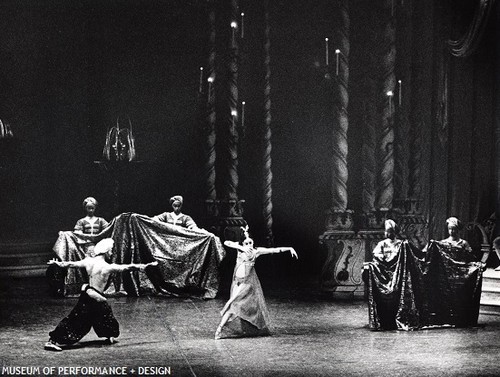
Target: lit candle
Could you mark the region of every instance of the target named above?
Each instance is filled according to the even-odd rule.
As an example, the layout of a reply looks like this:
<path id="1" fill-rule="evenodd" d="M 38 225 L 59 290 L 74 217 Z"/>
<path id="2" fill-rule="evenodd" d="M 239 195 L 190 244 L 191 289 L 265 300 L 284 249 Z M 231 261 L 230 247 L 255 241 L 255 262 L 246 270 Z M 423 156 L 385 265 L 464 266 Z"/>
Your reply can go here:
<path id="1" fill-rule="evenodd" d="M 235 125 L 235 119 L 237 115 L 237 111 L 235 110 L 231 110 L 232 123 L 232 127 L 236 126 Z"/>
<path id="2" fill-rule="evenodd" d="M 327 38 L 325 38 L 325 56 L 326 64 L 328 67 L 329 63 L 329 45 L 328 43 L 329 39 Z"/>
<path id="3" fill-rule="evenodd" d="M 213 84 L 214 78 L 211 76 L 207 79 L 208 83 L 208 102 L 210 102 L 211 98 L 212 82 Z"/>
<path id="4" fill-rule="evenodd" d="M 336 74 L 338 77 L 339 71 L 339 56 L 341 52 L 339 49 L 337 49 L 335 50 L 336 58 Z"/>
<path id="5" fill-rule="evenodd" d="M 398 100 L 399 106 L 401 106 L 402 100 L 402 80 L 398 80 Z"/>
<path id="6" fill-rule="evenodd" d="M 385 94 L 388 96 L 389 102 L 389 114 L 392 115 L 392 100 L 393 92 L 391 91 L 389 91 Z"/>
<path id="7" fill-rule="evenodd" d="M 235 32 L 237 27 L 237 23 L 234 21 L 230 24 L 232 31 L 232 45 L 234 48 L 235 44 Z"/>
<path id="8" fill-rule="evenodd" d="M 245 112 L 245 101 L 242 102 L 241 120 L 241 128 L 245 127 L 244 126 L 244 122 L 245 118 L 244 120 Z"/>
<path id="9" fill-rule="evenodd" d="M 199 91 L 201 94 L 202 90 L 203 74 L 203 67 L 200 67 L 200 72 L 199 87 Z"/>
<path id="10" fill-rule="evenodd" d="M 241 37 L 243 40 L 244 36 L 244 14 L 242 11 L 241 16 Z"/>

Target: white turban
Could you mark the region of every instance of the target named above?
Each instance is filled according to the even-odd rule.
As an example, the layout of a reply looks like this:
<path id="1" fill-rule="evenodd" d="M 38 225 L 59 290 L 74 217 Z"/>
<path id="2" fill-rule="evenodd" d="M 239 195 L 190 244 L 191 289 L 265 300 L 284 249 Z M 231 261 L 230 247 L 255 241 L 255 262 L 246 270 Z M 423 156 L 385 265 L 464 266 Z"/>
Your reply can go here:
<path id="1" fill-rule="evenodd" d="M 93 255 L 95 256 L 108 253 L 113 247 L 114 243 L 114 240 L 110 238 L 105 238 L 98 242 L 95 246 L 93 251 Z"/>
<path id="2" fill-rule="evenodd" d="M 96 208 L 98 204 L 98 203 L 96 199 L 92 197 L 88 197 L 84 199 L 83 204 L 83 206 L 85 209 L 88 204 L 93 204 Z"/>
<path id="3" fill-rule="evenodd" d="M 182 206 L 183 202 L 183 197 L 179 195 L 176 195 L 170 198 L 170 203 L 171 205 L 176 202 L 178 201 Z"/>
<path id="4" fill-rule="evenodd" d="M 454 227 L 458 229 L 460 229 L 462 228 L 462 224 L 460 220 L 458 218 L 454 217 L 451 217 L 447 219 L 446 222 L 449 228 L 450 227 Z"/>
<path id="5" fill-rule="evenodd" d="M 396 223 L 396 222 L 390 219 L 386 219 L 384 223 L 386 231 L 392 229 L 393 229 L 395 233 L 398 233 L 399 231 L 399 227 Z"/>

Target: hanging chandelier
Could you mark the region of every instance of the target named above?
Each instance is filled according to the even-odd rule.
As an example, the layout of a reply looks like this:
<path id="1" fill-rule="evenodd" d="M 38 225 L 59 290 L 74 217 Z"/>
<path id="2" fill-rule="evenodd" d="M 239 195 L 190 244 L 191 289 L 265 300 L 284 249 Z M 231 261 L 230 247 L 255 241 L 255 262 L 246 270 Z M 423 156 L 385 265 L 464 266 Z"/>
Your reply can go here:
<path id="1" fill-rule="evenodd" d="M 132 125 L 130 119 L 128 119 L 128 127 L 120 128 L 119 117 L 117 117 L 116 126 L 109 128 L 106 135 L 105 145 L 103 151 L 103 158 L 108 161 L 132 161 L 136 159 L 135 142 L 132 130 Z"/>
<path id="2" fill-rule="evenodd" d="M 13 138 L 13 133 L 10 124 L 3 122 L 0 118 L 0 139 L 4 139 Z"/>

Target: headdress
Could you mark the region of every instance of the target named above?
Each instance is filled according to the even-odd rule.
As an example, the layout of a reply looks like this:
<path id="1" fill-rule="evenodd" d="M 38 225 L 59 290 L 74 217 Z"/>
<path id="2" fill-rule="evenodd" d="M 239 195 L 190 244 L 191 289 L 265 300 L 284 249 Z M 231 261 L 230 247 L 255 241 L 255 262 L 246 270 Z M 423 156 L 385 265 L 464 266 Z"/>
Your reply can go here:
<path id="1" fill-rule="evenodd" d="M 179 195 L 176 195 L 170 198 L 170 203 L 171 205 L 176 202 L 178 201 L 182 206 L 183 202 L 183 197 Z"/>
<path id="2" fill-rule="evenodd" d="M 500 236 L 498 237 L 496 237 L 493 241 L 493 247 L 497 249 L 500 249 Z"/>
<path id="3" fill-rule="evenodd" d="M 97 256 L 99 255 L 108 253 L 113 247 L 114 243 L 114 240 L 110 238 L 105 238 L 98 242 L 95 246 L 93 252 L 93 256 Z"/>
<path id="4" fill-rule="evenodd" d="M 386 219 L 384 223 L 385 229 L 386 231 L 392 229 L 393 229 L 395 233 L 399 233 L 399 227 L 396 223 L 396 222 L 390 219 Z"/>
<path id="5" fill-rule="evenodd" d="M 449 228 L 450 227 L 454 227 L 460 230 L 461 228 L 462 230 L 462 224 L 460 220 L 458 218 L 454 217 L 451 217 L 447 219 L 446 222 Z"/>
<path id="6" fill-rule="evenodd" d="M 240 227 L 243 232 L 243 233 L 245 237 L 246 238 L 250 238 L 249 233 L 249 228 L 248 224 L 244 227 Z"/>
<path id="7" fill-rule="evenodd" d="M 92 197 L 88 197 L 84 199 L 83 204 L 83 206 L 85 209 L 88 204 L 93 204 L 96 208 L 98 204 L 98 203 L 96 199 Z"/>

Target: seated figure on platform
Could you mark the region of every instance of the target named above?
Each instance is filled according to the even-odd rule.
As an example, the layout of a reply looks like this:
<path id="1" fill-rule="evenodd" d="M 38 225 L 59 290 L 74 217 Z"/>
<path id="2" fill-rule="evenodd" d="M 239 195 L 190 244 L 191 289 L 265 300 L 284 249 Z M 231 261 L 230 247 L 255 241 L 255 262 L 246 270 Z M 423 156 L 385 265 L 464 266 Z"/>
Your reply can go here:
<path id="1" fill-rule="evenodd" d="M 384 222 L 385 230 L 384 234 L 386 238 L 377 244 L 373 251 L 373 255 L 374 259 L 378 259 L 380 261 L 390 262 L 396 258 L 399 252 L 402 240 L 398 239 L 399 231 L 399 226 L 393 220 L 389 219 Z"/>
<path id="2" fill-rule="evenodd" d="M 74 227 L 74 231 L 59 231 L 57 240 L 53 249 L 61 260 L 79 260 L 87 256 L 93 255 L 95 244 L 98 240 L 96 236 L 102 232 L 109 224 L 104 218 L 95 216 L 95 213 L 98 203 L 96 199 L 92 197 L 86 197 L 83 202 L 83 207 L 86 213 L 85 217 L 78 220 Z M 83 271 L 78 271 L 74 270 L 69 272 L 60 268 L 57 265 L 53 264 L 47 268 L 46 274 L 50 288 L 51 293 L 56 296 L 70 294 L 77 294 L 82 281 L 87 281 L 86 273 Z M 73 248 L 68 246 L 73 244 Z"/>
<path id="3" fill-rule="evenodd" d="M 94 235 L 98 234 L 108 226 L 108 222 L 104 218 L 95 216 L 95 213 L 98 203 L 96 199 L 92 197 L 87 197 L 83 202 L 83 207 L 86 212 L 86 216 L 78 220 L 74 228 L 74 232 L 81 235 Z"/>
<path id="4" fill-rule="evenodd" d="M 466 251 L 471 252 L 473 251 L 467 241 L 459 237 L 459 233 L 463 228 L 461 221 L 455 217 L 451 217 L 446 220 L 449 237 L 445 239 L 438 241 L 437 242 L 443 246 L 457 248 L 461 248 Z"/>
<path id="5" fill-rule="evenodd" d="M 155 266 L 159 263 L 156 261 L 145 264 L 122 264 L 108 263 L 105 258 L 111 256 L 114 242 L 110 237 L 98 242 L 94 250 L 94 254 L 78 261 L 59 261 L 55 259 L 48 262 L 49 265 L 54 264 L 60 267 L 84 268 L 89 276 L 89 283 L 82 286 L 79 301 L 70 313 L 57 326 L 54 330 L 49 333 L 50 339 L 45 345 L 45 350 L 62 351 L 61 345 L 72 345 L 84 337 L 93 327 L 98 337 L 106 337 L 109 344 L 113 344 L 119 333 L 119 325 L 103 292 L 110 276 L 114 272 L 137 270 L 143 271 L 149 266 Z"/>
<path id="6" fill-rule="evenodd" d="M 153 219 L 170 224 L 175 225 L 181 226 L 190 229 L 198 229 L 197 225 L 193 219 L 189 216 L 182 213 L 181 211 L 183 203 L 183 197 L 179 195 L 176 195 L 170 198 L 170 204 L 173 210 L 172 212 L 165 212 L 159 215 L 153 217 Z"/>
<path id="7" fill-rule="evenodd" d="M 233 279 L 230 291 L 230 297 L 221 312 L 222 319 L 215 333 L 215 339 L 219 339 L 227 337 L 263 336 L 270 334 L 268 326 L 268 313 L 262 289 L 254 267 L 256 259 L 261 255 L 290 251 L 293 257 L 298 258 L 296 251 L 291 247 L 272 248 L 254 247 L 253 240 L 249 236 L 248 227 L 242 228 L 243 232 L 239 243 L 228 240 L 224 242 L 226 246 L 237 250 L 237 259 L 233 275 Z"/>

